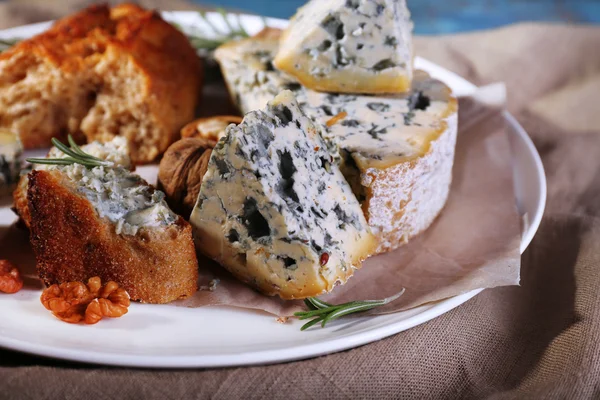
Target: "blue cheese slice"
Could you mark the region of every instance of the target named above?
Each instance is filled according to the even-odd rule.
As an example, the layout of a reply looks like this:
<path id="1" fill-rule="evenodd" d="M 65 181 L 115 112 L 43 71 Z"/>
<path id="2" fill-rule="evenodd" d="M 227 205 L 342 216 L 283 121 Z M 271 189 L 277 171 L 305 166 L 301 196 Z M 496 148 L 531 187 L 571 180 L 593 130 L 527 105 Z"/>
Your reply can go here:
<path id="1" fill-rule="evenodd" d="M 13 132 L 8 130 L 0 130 L 0 197 L 9 194 L 18 182 L 21 164 L 20 162 L 20 158 L 22 151 L 22 147 L 17 135 Z"/>
<path id="2" fill-rule="evenodd" d="M 376 96 L 323 93 L 304 88 L 288 75 L 273 68 L 270 63 L 278 48 L 278 31 L 272 29 L 255 37 L 220 46 L 215 53 L 232 96 L 243 112 L 264 107 L 268 98 L 282 88 L 292 88 L 303 111 L 320 126 L 329 145 L 334 144 L 341 154 L 340 167 L 362 205 L 364 213 L 373 232 L 379 239 L 378 253 L 394 249 L 428 227 L 443 208 L 449 192 L 457 129 L 457 101 L 447 86 L 422 71 L 415 71 L 411 91 L 405 94 Z M 238 78 L 243 75 L 260 76 L 266 84 L 248 85 L 248 81 Z"/>
<path id="3" fill-rule="evenodd" d="M 351 93 L 397 93 L 409 91 L 411 85 L 413 60 L 411 35 L 413 27 L 405 0 L 313 0 L 300 8 L 281 37 L 280 47 L 273 63 L 275 67 L 293 76 L 307 88 L 321 91 Z"/>
<path id="4" fill-rule="evenodd" d="M 204 253 L 217 261 L 240 279 L 254 286 L 264 293 L 289 299 L 315 296 L 332 290 L 337 284 L 344 283 L 370 254 L 374 251 L 376 244 L 359 204 L 329 152 L 317 126 L 303 114 L 291 91 L 283 91 L 262 110 L 248 113 L 239 126 L 232 125 L 213 150 L 190 221 L 195 230 L 197 246 Z"/>

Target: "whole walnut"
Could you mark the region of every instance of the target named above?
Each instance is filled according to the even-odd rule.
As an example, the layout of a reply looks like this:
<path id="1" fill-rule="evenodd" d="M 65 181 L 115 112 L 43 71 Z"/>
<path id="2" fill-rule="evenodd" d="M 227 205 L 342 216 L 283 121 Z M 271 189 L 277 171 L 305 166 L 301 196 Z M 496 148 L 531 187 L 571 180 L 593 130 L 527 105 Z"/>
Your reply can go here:
<path id="1" fill-rule="evenodd" d="M 158 188 L 166 193 L 166 201 L 173 211 L 188 219 L 195 204 L 199 192 L 203 177 L 207 170 L 211 152 L 215 142 L 211 140 L 195 137 L 190 137 L 181 139 L 170 146 L 165 153 L 160 163 L 158 177 Z"/>
<path id="2" fill-rule="evenodd" d="M 211 117 L 201 118 L 193 121 L 184 126 L 181 130 L 181 138 L 192 137 L 205 139 L 211 142 L 213 147 L 220 138 L 225 135 L 226 128 L 231 124 L 240 124 L 243 117 L 230 115 L 220 115 Z"/>

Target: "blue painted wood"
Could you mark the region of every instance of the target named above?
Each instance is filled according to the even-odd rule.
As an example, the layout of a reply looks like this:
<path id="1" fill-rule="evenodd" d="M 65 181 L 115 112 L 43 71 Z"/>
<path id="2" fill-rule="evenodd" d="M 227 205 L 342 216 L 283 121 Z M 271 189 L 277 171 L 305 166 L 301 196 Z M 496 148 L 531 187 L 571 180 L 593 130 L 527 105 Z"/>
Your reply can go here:
<path id="1" fill-rule="evenodd" d="M 408 0 L 408 4 L 413 16 L 415 24 L 415 34 L 437 34 L 479 30 L 497 27 L 516 22 L 527 21 L 542 21 L 580 23 L 600 24 L 600 0 Z M 241 10 L 252 13 L 281 18 L 287 18 L 293 14 L 298 7 L 305 3 L 305 0 L 192 0 L 197 3 Z"/>

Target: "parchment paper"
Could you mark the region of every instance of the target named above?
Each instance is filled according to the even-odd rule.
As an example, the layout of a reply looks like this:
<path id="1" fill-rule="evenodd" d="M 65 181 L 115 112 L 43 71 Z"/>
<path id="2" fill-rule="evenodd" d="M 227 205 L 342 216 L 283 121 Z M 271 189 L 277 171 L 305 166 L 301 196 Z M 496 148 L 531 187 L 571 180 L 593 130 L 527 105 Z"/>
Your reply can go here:
<path id="1" fill-rule="evenodd" d="M 425 232 L 395 251 L 368 259 L 349 281 L 323 298 L 334 303 L 352 300 L 379 299 L 392 295 L 405 288 L 405 294 L 397 301 L 372 311 L 372 313 L 390 313 L 468 292 L 474 289 L 518 284 L 520 265 L 520 221 L 515 202 L 509 144 L 504 128 L 504 92 L 502 84 L 477 91 L 472 97 L 459 99 L 459 126 L 452 186 L 447 204 L 433 225 Z M 287 316 L 304 307 L 301 301 L 284 301 L 276 297 L 267 297 L 239 282 L 213 261 L 200 257 L 200 290 L 189 299 L 172 303 L 176 306 L 197 307 L 212 305 L 224 305 L 261 310 L 280 316 Z M 27 234 L 12 226 L 7 232 L 0 232 L 0 257 L 13 261 L 31 278 L 35 277 L 34 262 L 27 240 Z M 140 171 L 150 182 L 155 181 L 156 167 L 144 167 Z M 218 283 L 210 291 L 211 281 L 216 279 Z M 219 100 L 204 104 L 223 104 Z M 32 285 L 40 285 L 30 279 Z"/>
<path id="2" fill-rule="evenodd" d="M 474 289 L 518 284 L 520 267 L 520 219 L 516 209 L 509 144 L 505 131 L 505 120 L 502 115 L 505 93 L 503 85 L 495 85 L 478 90 L 472 97 L 459 99 L 459 127 L 452 186 L 447 204 L 433 225 L 425 232 L 395 251 L 368 259 L 349 281 L 323 297 L 332 303 L 363 299 L 378 299 L 392 295 L 405 288 L 405 294 L 397 301 L 377 309 L 372 313 L 387 313 L 407 309 L 426 303 L 465 293 Z M 238 282 L 211 261 L 200 261 L 204 267 L 200 285 L 207 287 L 211 279 L 218 278 L 220 282 L 213 291 L 201 291 L 191 298 L 175 304 L 193 307 L 218 304 L 257 309 L 282 316 L 289 315 L 302 306 L 300 301 L 291 302 L 264 296 Z"/>

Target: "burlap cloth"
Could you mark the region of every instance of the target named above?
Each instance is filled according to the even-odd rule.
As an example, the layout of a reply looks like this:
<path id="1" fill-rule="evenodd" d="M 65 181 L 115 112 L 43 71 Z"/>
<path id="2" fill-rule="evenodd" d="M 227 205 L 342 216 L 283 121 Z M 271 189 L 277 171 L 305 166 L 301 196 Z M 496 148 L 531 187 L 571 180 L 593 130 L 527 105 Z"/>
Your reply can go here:
<path id="1" fill-rule="evenodd" d="M 0 398 L 75 398 L 102 399 L 123 398 L 244 398 L 319 398 L 411 398 L 422 399 L 461 398 L 600 398 L 600 101 L 600 27 L 521 24 L 493 31 L 445 37 L 417 38 L 417 53 L 454 71 L 479 85 L 503 80 L 508 86 L 509 108 L 530 134 L 542 156 L 548 179 L 549 195 L 545 217 L 538 233 L 523 257 L 521 286 L 487 290 L 456 309 L 427 323 L 378 342 L 355 349 L 310 360 L 269 366 L 212 370 L 162 371 L 109 368 L 70 364 L 0 350 Z M 40 1 L 37 7 L 24 7 L 30 13 L 16 12 L 16 2 L 0 3 L 0 27 L 57 16 L 47 10 L 63 10 L 61 2 Z"/>

